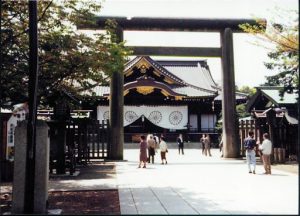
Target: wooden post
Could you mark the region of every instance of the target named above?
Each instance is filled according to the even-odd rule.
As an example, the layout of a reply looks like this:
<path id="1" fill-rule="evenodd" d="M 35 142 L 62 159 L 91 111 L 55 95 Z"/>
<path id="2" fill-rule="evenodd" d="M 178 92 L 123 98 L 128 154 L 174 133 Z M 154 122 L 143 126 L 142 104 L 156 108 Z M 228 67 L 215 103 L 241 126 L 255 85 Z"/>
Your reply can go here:
<path id="1" fill-rule="evenodd" d="M 3 132 L 7 130 L 3 130 L 6 129 L 6 128 L 4 123 L 7 121 L 3 121 L 1 110 L 2 104 L 2 99 L 0 96 L 0 156 L 2 159 L 6 158 L 6 154 L 7 144 L 4 138 L 5 138 L 4 134 L 5 133 Z M 3 52 L 1 50 L 0 55 L 0 71 L 2 71 Z M 0 2 L 0 17 L 2 18 L 2 0 Z M 0 29 L 0 40 L 2 43 L 2 29 Z M 2 86 L 1 84 L 0 87 L 0 95 L 2 95 Z M 0 21 L 0 25 L 2 28 L 2 20 L 1 18 Z M 2 80 L 2 73 L 0 73 L 0 80 Z M 0 83 L 2 84 L 2 82 Z"/>
<path id="2" fill-rule="evenodd" d="M 113 71 L 110 82 L 110 98 L 109 102 L 110 110 L 110 135 L 109 133 L 110 139 L 110 146 L 111 144 L 110 153 L 110 159 L 117 160 L 123 160 L 124 131 L 123 124 L 124 119 L 123 118 L 124 98 L 123 93 L 124 79 L 123 71 Z M 123 41 L 123 30 L 117 27 L 117 42 Z"/>
<path id="3" fill-rule="evenodd" d="M 24 202 L 25 204 L 23 213 L 28 214 L 34 213 L 34 207 L 35 193 L 34 195 L 35 187 L 35 177 L 36 137 L 36 120 L 37 106 L 38 102 L 37 99 L 38 77 L 38 41 L 37 10 L 37 1 L 29 1 L 29 78 L 28 85 L 29 107 L 29 113 L 27 127 L 27 144 L 26 149 L 25 172 L 25 180 Z"/>
<path id="4" fill-rule="evenodd" d="M 225 30 L 221 32 L 222 59 L 222 106 L 223 126 L 224 158 L 236 158 L 239 156 L 238 133 L 237 123 L 237 119 L 235 107 L 236 106 L 235 99 L 235 87 L 234 66 L 233 45 L 233 41 L 232 30 L 229 28 L 225 28 Z"/>
<path id="5" fill-rule="evenodd" d="M 277 135 L 275 131 L 276 119 L 276 112 L 272 109 L 266 113 L 267 122 L 269 126 L 269 133 L 270 139 L 272 143 L 272 148 L 273 150 L 271 156 L 271 162 L 277 162 L 273 160 L 276 159 L 276 154 L 277 154 L 274 150 L 274 148 L 278 148 L 280 146 L 277 143 Z"/>

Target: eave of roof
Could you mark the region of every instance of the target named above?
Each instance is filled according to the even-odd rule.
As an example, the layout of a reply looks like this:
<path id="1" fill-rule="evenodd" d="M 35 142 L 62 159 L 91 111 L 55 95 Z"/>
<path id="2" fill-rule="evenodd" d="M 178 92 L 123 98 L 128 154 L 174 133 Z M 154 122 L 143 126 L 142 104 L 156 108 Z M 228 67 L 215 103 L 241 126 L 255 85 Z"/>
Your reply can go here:
<path id="1" fill-rule="evenodd" d="M 266 118 L 267 114 L 267 112 L 271 109 L 266 109 L 268 110 L 257 110 L 253 111 L 255 117 L 258 118 Z M 282 112 L 276 112 L 276 117 L 280 118 L 284 117 L 284 112 L 280 111 Z"/>
<path id="2" fill-rule="evenodd" d="M 288 122 L 293 125 L 298 125 L 299 121 L 296 115 L 294 115 L 287 110 L 285 112 L 285 117 Z"/>
<path id="3" fill-rule="evenodd" d="M 177 83 L 183 85 L 185 85 L 185 81 L 180 78 L 172 73 L 171 73 L 158 63 L 154 60 L 148 56 L 138 56 L 132 60 L 126 63 L 124 71 L 125 72 L 133 68 L 137 63 L 143 59 L 145 60 L 151 65 L 155 68 L 165 76 L 169 77 Z"/>
<path id="4" fill-rule="evenodd" d="M 188 95 L 186 96 L 189 97 L 215 97 L 217 95 L 217 91 L 210 91 L 204 90 L 200 88 L 198 88 L 194 86 L 184 86 L 186 87 L 181 87 L 173 88 L 174 91 L 180 93 Z"/>
<path id="5" fill-rule="evenodd" d="M 164 83 L 160 82 L 151 79 L 147 79 L 148 78 L 144 79 L 139 79 L 135 81 L 127 83 L 124 86 L 124 91 L 134 88 L 137 88 L 143 86 L 150 86 L 155 88 L 162 89 L 169 93 L 170 95 L 177 96 L 186 96 L 186 94 L 183 94 L 175 91 L 169 86 Z"/>
<path id="6" fill-rule="evenodd" d="M 295 93 L 284 93 L 283 97 L 282 98 L 279 94 L 279 90 L 277 89 L 261 89 L 261 92 L 271 101 L 275 104 L 278 105 L 294 104 L 297 103 L 296 97 L 297 99 L 297 94 Z"/>
<path id="7" fill-rule="evenodd" d="M 252 96 L 247 104 L 246 109 L 249 113 L 253 107 L 258 99 L 262 96 L 266 97 L 271 103 L 278 107 L 283 107 L 287 105 L 292 105 L 297 103 L 297 99 L 298 95 L 295 93 L 285 93 L 283 97 L 281 98 L 279 95 L 280 90 L 283 88 L 279 86 L 264 86 L 260 87 L 256 87 L 257 90 L 255 94 Z"/>

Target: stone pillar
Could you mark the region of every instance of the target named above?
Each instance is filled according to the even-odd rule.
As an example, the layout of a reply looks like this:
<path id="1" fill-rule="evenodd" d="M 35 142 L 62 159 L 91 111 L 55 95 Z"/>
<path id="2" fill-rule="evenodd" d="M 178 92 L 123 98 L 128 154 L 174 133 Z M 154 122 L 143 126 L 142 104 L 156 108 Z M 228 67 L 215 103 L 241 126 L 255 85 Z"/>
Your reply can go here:
<path id="1" fill-rule="evenodd" d="M 223 127 L 223 140 L 224 158 L 234 158 L 239 157 L 238 126 L 237 118 L 236 114 L 235 91 L 235 87 L 234 66 L 233 43 L 233 37 L 231 28 L 227 28 L 221 32 L 222 61 L 222 113 L 223 123 L 222 121 Z"/>
<path id="2" fill-rule="evenodd" d="M 110 119 L 109 123 L 110 125 L 110 137 L 109 141 L 111 146 L 109 154 L 109 158 L 115 160 L 123 160 L 123 155 L 124 135 L 123 120 L 124 99 L 123 92 L 124 80 L 124 76 L 123 71 L 114 71 L 112 74 L 110 84 L 110 97 L 109 101 L 110 111 Z M 119 42 L 123 41 L 123 31 L 120 29 L 118 29 L 117 36 Z"/>
<path id="3" fill-rule="evenodd" d="M 49 129 L 46 123 L 42 121 L 37 121 L 36 130 L 36 146 L 35 169 L 35 175 L 34 180 L 35 184 L 34 191 L 34 213 L 39 214 L 46 214 L 47 210 L 48 190 L 49 168 L 49 142 L 48 131 Z M 12 205 L 12 214 L 22 214 L 24 210 L 25 182 L 25 173 L 27 137 L 27 122 L 22 120 L 15 129 L 15 145 L 14 168 L 13 188 Z"/>

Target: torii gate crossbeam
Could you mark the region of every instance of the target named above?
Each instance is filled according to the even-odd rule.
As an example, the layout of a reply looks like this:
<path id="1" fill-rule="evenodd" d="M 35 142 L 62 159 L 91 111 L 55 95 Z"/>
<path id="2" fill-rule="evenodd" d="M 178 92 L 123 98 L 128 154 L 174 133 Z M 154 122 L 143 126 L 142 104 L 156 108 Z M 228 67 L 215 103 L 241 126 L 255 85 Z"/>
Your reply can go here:
<path id="1" fill-rule="evenodd" d="M 118 23 L 118 28 L 122 30 L 151 31 L 164 31 L 219 32 L 220 34 L 221 48 L 198 48 L 176 47 L 132 47 L 136 55 L 157 55 L 180 56 L 198 56 L 221 57 L 222 63 L 222 106 L 223 134 L 224 158 L 234 158 L 239 157 L 238 132 L 237 117 L 235 107 L 235 87 L 234 68 L 233 45 L 233 32 L 242 32 L 238 25 L 246 23 L 255 24 L 257 20 L 251 19 L 198 19 L 176 18 L 155 18 L 135 17 L 131 18 L 121 17 L 97 17 L 97 22 L 99 29 L 104 29 L 106 20 L 113 19 Z M 115 92 L 120 92 L 111 97 L 110 104 L 111 128 L 114 132 L 111 136 L 111 143 L 113 151 L 111 153 L 112 159 L 123 159 L 123 139 L 119 138 L 123 135 L 123 122 L 121 118 L 123 119 L 123 104 L 119 103 L 123 100 L 123 86 L 119 85 L 121 82 L 113 80 L 122 80 L 122 74 L 118 73 L 120 77 L 112 76 L 111 89 Z M 119 113 L 117 116 L 112 113 Z M 78 27 L 83 29 L 88 27 Z M 120 39 L 123 40 L 122 33 Z M 265 22 L 265 20 L 260 20 Z"/>

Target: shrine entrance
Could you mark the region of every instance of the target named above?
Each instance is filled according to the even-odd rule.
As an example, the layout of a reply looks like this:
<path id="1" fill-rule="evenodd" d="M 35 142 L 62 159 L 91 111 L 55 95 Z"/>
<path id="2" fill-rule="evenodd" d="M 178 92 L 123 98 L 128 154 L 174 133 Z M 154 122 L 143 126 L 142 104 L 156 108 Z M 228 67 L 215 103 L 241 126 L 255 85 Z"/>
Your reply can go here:
<path id="1" fill-rule="evenodd" d="M 110 19 L 115 20 L 118 25 L 116 33 L 117 33 L 118 42 L 123 42 L 123 31 L 169 31 L 210 32 L 220 32 L 221 48 L 201 48 L 179 47 L 146 47 L 148 46 L 131 47 L 135 55 L 164 56 L 188 56 L 199 57 L 203 56 L 210 57 L 220 57 L 222 64 L 222 104 L 223 140 L 224 158 L 235 158 L 240 157 L 238 135 L 238 123 L 235 108 L 235 85 L 234 68 L 233 45 L 233 32 L 243 32 L 238 25 L 248 23 L 252 25 L 256 23 L 256 20 L 250 19 L 195 19 L 173 18 L 153 18 L 135 17 L 128 19 L 125 17 L 98 17 L 97 22 L 99 29 L 103 29 L 107 20 Z M 112 147 L 112 159 L 123 160 L 124 136 L 123 119 L 124 99 L 123 90 L 124 80 L 123 73 L 116 71 L 112 74 L 110 86 L 110 126 L 111 130 L 110 139 Z M 87 26 L 80 26 L 81 29 L 88 28 Z"/>

